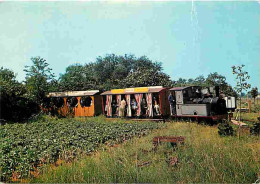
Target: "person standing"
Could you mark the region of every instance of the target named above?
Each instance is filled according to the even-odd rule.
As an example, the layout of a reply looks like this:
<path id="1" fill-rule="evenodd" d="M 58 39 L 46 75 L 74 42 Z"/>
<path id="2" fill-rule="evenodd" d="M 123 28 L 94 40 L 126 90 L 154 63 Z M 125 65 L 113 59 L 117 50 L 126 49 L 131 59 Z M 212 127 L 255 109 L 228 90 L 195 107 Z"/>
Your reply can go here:
<path id="1" fill-rule="evenodd" d="M 147 111 L 148 107 L 147 109 L 147 103 L 145 98 L 144 96 L 141 102 L 141 111 L 143 116 L 147 116 L 148 112 Z"/>
<path id="2" fill-rule="evenodd" d="M 131 103 L 131 107 L 132 109 L 133 115 L 136 115 L 136 113 L 138 106 L 137 108 L 137 103 L 135 99 L 132 99 Z"/>
<path id="3" fill-rule="evenodd" d="M 125 115 L 125 110 L 126 102 L 124 98 L 123 99 L 120 104 L 119 111 L 119 117 L 124 117 Z"/>
<path id="4" fill-rule="evenodd" d="M 157 116 L 161 115 L 160 112 L 160 108 L 159 103 L 158 105 L 156 98 L 154 102 L 154 107 L 155 109 L 156 115 L 159 115 Z"/>
<path id="5" fill-rule="evenodd" d="M 175 96 L 171 95 L 173 94 L 171 92 L 168 97 L 168 100 L 170 105 L 170 109 L 171 115 L 176 115 L 176 103 Z"/>

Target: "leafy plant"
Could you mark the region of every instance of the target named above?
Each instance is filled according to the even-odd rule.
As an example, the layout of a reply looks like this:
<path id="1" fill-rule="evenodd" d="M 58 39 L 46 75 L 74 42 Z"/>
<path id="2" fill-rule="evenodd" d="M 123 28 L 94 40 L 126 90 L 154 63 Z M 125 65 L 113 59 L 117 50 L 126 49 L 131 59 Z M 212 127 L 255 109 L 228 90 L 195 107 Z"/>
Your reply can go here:
<path id="1" fill-rule="evenodd" d="M 256 86 L 254 89 L 253 87 L 251 91 L 250 91 L 252 98 L 253 96 L 254 102 L 254 106 L 256 106 L 255 99 L 258 95 L 258 89 Z"/>
<path id="2" fill-rule="evenodd" d="M 260 135 L 260 122 L 256 122 L 252 124 L 254 125 L 251 127 L 250 128 L 250 133 L 253 135 Z"/>
<path id="3" fill-rule="evenodd" d="M 222 122 L 218 127 L 218 134 L 222 136 L 233 136 L 234 134 L 234 130 L 230 123 L 226 121 Z"/>
<path id="4" fill-rule="evenodd" d="M 151 130 L 159 127 L 158 124 L 149 122 L 143 123 L 124 123 L 118 122 L 112 123 L 104 122 L 95 122 L 93 117 L 91 121 L 83 122 L 73 119 L 60 119 L 56 120 L 52 119 L 44 119 L 37 122 L 21 124 L 14 124 L 4 125 L 0 127 L 0 174 L 1 180 L 9 180 L 14 173 L 19 179 L 29 175 L 30 171 L 34 171 L 37 166 L 47 163 L 55 163 L 59 157 L 65 160 L 70 160 L 74 158 L 79 154 L 84 154 L 89 153 L 97 149 L 98 146 L 103 143 L 110 144 L 123 141 L 132 137 L 145 135 Z"/>
<path id="5" fill-rule="evenodd" d="M 236 78 L 236 84 L 235 88 L 236 92 L 240 95 L 240 108 L 241 110 L 241 104 L 242 92 L 245 90 L 249 89 L 252 86 L 246 81 L 251 78 L 250 77 L 248 74 L 248 72 L 244 71 L 243 68 L 245 65 L 242 64 L 241 66 L 232 66 L 232 72 L 234 76 L 235 74 Z M 241 122 L 241 111 L 240 109 L 239 112 L 239 122 Z M 239 127 L 239 131 L 238 132 L 240 138 L 240 125 Z"/>

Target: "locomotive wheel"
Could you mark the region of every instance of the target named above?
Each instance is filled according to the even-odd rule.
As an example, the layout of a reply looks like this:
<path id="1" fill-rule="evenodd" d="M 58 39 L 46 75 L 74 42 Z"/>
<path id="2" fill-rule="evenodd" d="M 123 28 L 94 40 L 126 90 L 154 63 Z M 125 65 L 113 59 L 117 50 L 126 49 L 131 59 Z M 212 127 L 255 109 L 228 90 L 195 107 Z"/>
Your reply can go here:
<path id="1" fill-rule="evenodd" d="M 193 122 L 193 118 L 188 118 L 188 120 L 190 123 Z"/>
<path id="2" fill-rule="evenodd" d="M 184 122 L 186 120 L 184 118 L 180 118 L 179 121 Z"/>
<path id="3" fill-rule="evenodd" d="M 206 125 L 207 123 L 206 124 L 206 119 L 202 118 L 200 119 L 198 119 L 198 123 L 202 125 Z"/>

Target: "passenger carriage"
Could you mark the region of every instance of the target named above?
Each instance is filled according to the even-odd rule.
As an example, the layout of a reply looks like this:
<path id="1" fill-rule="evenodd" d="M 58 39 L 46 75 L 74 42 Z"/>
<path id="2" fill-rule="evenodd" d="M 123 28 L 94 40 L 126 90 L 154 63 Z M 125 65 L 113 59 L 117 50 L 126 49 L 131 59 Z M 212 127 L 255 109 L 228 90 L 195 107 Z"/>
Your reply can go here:
<path id="1" fill-rule="evenodd" d="M 117 117 L 140 118 L 160 118 L 169 116 L 170 112 L 169 107 L 169 103 L 167 98 L 168 90 L 161 86 L 154 86 L 152 87 L 141 87 L 121 89 L 114 89 L 101 93 L 102 99 L 103 109 L 103 113 L 108 117 Z M 123 115 L 120 115 L 120 105 L 124 99 L 126 103 Z"/>
<path id="2" fill-rule="evenodd" d="M 53 92 L 49 93 L 48 97 L 50 98 L 50 102 L 52 103 L 52 106 L 57 113 L 62 116 L 66 116 L 70 115 L 75 117 L 79 117 L 83 116 L 88 117 L 96 116 L 102 114 L 102 101 L 99 90 L 93 90 L 89 91 L 77 91 L 57 92 Z"/>

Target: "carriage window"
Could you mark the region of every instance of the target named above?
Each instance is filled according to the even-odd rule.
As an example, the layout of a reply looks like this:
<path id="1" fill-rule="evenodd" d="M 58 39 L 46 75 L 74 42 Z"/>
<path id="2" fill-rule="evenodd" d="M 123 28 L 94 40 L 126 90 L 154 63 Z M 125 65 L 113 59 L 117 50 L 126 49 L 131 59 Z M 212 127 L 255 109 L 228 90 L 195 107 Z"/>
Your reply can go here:
<path id="1" fill-rule="evenodd" d="M 84 107 L 90 107 L 92 104 L 92 98 L 89 96 L 85 96 L 87 97 L 81 97 L 80 102 L 81 106 Z"/>
<path id="2" fill-rule="evenodd" d="M 188 93 L 187 90 L 183 90 L 183 97 L 188 97 Z"/>
<path id="3" fill-rule="evenodd" d="M 59 97 L 53 97 L 51 100 L 54 105 L 59 108 L 64 106 L 64 102 L 63 98 Z"/>
<path id="4" fill-rule="evenodd" d="M 85 104 L 86 107 L 90 107 L 92 104 L 92 98 L 88 96 L 86 99 Z"/>
<path id="5" fill-rule="evenodd" d="M 78 101 L 77 97 L 68 97 L 66 101 L 68 105 L 72 107 L 76 107 L 78 103 Z"/>

